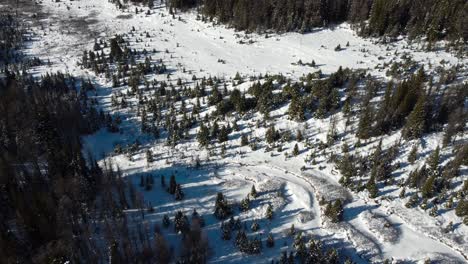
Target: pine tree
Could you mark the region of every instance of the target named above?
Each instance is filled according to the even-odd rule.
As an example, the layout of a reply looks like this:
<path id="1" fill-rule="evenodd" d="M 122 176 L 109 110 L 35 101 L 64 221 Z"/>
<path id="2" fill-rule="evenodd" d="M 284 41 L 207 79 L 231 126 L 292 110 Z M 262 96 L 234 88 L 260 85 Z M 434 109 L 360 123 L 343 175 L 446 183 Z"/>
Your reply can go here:
<path id="1" fill-rule="evenodd" d="M 214 215 L 219 219 L 224 219 L 231 215 L 231 209 L 227 201 L 222 193 L 218 193 L 217 196 L 215 204 L 215 208 Z"/>
<path id="2" fill-rule="evenodd" d="M 292 154 L 295 156 L 298 156 L 299 155 L 299 151 L 298 144 L 296 143 L 293 150 Z"/>
<path id="3" fill-rule="evenodd" d="M 247 211 L 250 209 L 250 200 L 248 196 L 246 198 L 242 199 L 240 206 L 242 211 L 246 212 Z"/>
<path id="4" fill-rule="evenodd" d="M 431 154 L 427 162 L 429 166 L 430 172 L 433 175 L 437 175 L 439 171 L 440 155 L 440 148 L 438 145 L 437 147 Z"/>
<path id="5" fill-rule="evenodd" d="M 455 214 L 460 217 L 468 216 L 468 200 L 464 199 L 460 199 L 460 202 L 459 200 L 458 204 L 455 209 Z"/>
<path id="6" fill-rule="evenodd" d="M 211 106 L 215 105 L 221 101 L 222 101 L 222 96 L 221 94 L 216 87 L 214 87 L 212 93 L 209 98 L 208 100 L 208 104 Z"/>
<path id="7" fill-rule="evenodd" d="M 433 197 L 435 190 L 435 180 L 436 180 L 435 176 L 430 176 L 426 181 L 424 185 L 422 186 L 421 191 L 423 198 L 429 198 Z"/>
<path id="8" fill-rule="evenodd" d="M 295 235 L 296 231 L 294 224 L 291 224 L 291 227 L 289 228 L 288 235 L 292 237 L 293 236 Z"/>
<path id="9" fill-rule="evenodd" d="M 219 143 L 222 143 L 228 141 L 228 132 L 227 128 L 223 125 L 218 135 L 218 139 Z"/>
<path id="10" fill-rule="evenodd" d="M 294 120 L 299 121 L 304 121 L 305 119 L 305 108 L 303 103 L 298 97 L 294 96 L 293 95 L 291 102 L 289 106 L 288 113 L 290 117 Z"/>
<path id="11" fill-rule="evenodd" d="M 333 205 L 332 209 L 333 209 L 334 214 L 332 220 L 334 223 L 339 222 L 343 220 L 343 205 L 341 200 L 339 199 L 337 199 Z"/>
<path id="12" fill-rule="evenodd" d="M 203 125 L 203 122 L 200 126 L 200 128 L 197 134 L 197 139 L 200 146 L 204 147 L 208 146 L 208 145 L 210 141 L 210 133 L 207 127 Z"/>
<path id="13" fill-rule="evenodd" d="M 241 146 L 247 146 L 249 144 L 248 137 L 246 134 L 242 134 L 241 139 Z"/>
<path id="14" fill-rule="evenodd" d="M 342 203 L 340 199 L 337 199 L 333 204 L 330 200 L 330 203 L 329 201 L 325 209 L 324 213 L 329 219 L 330 217 L 331 222 L 336 223 L 337 223 L 343 220 L 343 207 Z"/>
<path id="15" fill-rule="evenodd" d="M 401 199 L 403 199 L 405 197 L 406 193 L 406 189 L 407 188 L 403 187 L 400 192 L 399 197 Z"/>
<path id="16" fill-rule="evenodd" d="M 418 149 L 417 145 L 414 145 L 411 150 L 408 156 L 408 161 L 410 164 L 414 164 L 414 163 L 417 159 Z"/>
<path id="17" fill-rule="evenodd" d="M 211 138 L 217 138 L 219 133 L 219 126 L 217 121 L 214 121 L 213 125 L 211 129 L 211 133 L 210 134 Z"/>
<path id="18" fill-rule="evenodd" d="M 371 106 L 367 105 L 368 106 L 365 106 L 361 112 L 361 115 L 359 121 L 357 132 L 357 137 L 361 139 L 368 139 L 371 135 L 371 129 L 373 117 L 372 110 Z"/>
<path id="19" fill-rule="evenodd" d="M 269 127 L 265 134 L 266 140 L 268 144 L 272 144 L 276 142 L 275 141 L 279 139 L 279 134 L 276 130 L 274 126 L 270 126 L 272 127 Z"/>
<path id="20" fill-rule="evenodd" d="M 153 161 L 153 159 L 152 155 L 151 150 L 148 149 L 146 152 L 146 159 L 148 164 L 152 163 Z"/>
<path id="21" fill-rule="evenodd" d="M 376 182 L 374 177 L 372 175 L 366 185 L 366 187 L 369 193 L 369 197 L 372 198 L 376 198 L 378 194 L 378 190 Z"/>
<path id="22" fill-rule="evenodd" d="M 257 192 L 255 186 L 256 185 L 252 185 L 251 192 L 250 190 L 250 195 L 254 198 L 258 197 L 257 196 Z"/>
<path id="23" fill-rule="evenodd" d="M 403 130 L 402 135 L 405 139 L 417 139 L 421 137 L 426 130 L 427 124 L 426 125 L 427 111 L 427 98 L 425 94 L 421 94 L 414 108 L 408 117 L 406 124 Z"/>
<path id="24" fill-rule="evenodd" d="M 183 192 L 180 184 L 177 184 L 175 190 L 174 196 L 176 201 L 182 200 L 184 198 L 184 194 Z"/>
<path id="25" fill-rule="evenodd" d="M 343 185 L 344 186 L 349 186 L 352 182 L 352 178 L 357 175 L 357 168 L 356 168 L 353 156 L 348 153 L 345 152 L 344 156 L 343 157 L 338 163 L 338 168 L 343 176 L 340 178 L 339 183 Z"/>
<path id="26" fill-rule="evenodd" d="M 174 218 L 174 229 L 176 233 L 178 233 L 180 232 L 184 234 L 188 232 L 189 230 L 189 224 L 187 216 L 181 211 L 177 211 L 177 212 Z"/>
<path id="27" fill-rule="evenodd" d="M 260 227 L 257 221 L 254 220 L 251 226 L 251 230 L 254 232 L 258 231 L 258 230 Z"/>
<path id="28" fill-rule="evenodd" d="M 230 240 L 232 236 L 231 233 L 232 229 L 230 228 L 228 224 L 225 224 L 224 221 L 221 225 L 221 231 L 222 235 L 221 236 L 223 240 Z"/>
<path id="29" fill-rule="evenodd" d="M 265 215 L 268 220 L 272 220 L 273 218 L 273 209 L 271 205 L 268 205 L 266 212 L 266 215 Z"/>
<path id="30" fill-rule="evenodd" d="M 302 233 L 298 233 L 295 239 L 294 243 L 294 247 L 296 251 L 296 257 L 299 258 L 302 263 L 304 263 L 306 259 L 307 249 L 305 245 L 305 242 L 302 236 Z"/>
<path id="31" fill-rule="evenodd" d="M 245 231 L 241 230 L 240 229 L 236 235 L 236 245 L 242 253 L 243 252 L 247 252 L 248 250 L 249 245 L 249 241 L 245 233 Z"/>
<path id="32" fill-rule="evenodd" d="M 419 200 L 419 197 L 417 193 L 416 193 L 412 195 L 409 200 L 405 205 L 405 207 L 410 208 L 414 207 L 418 204 Z"/>

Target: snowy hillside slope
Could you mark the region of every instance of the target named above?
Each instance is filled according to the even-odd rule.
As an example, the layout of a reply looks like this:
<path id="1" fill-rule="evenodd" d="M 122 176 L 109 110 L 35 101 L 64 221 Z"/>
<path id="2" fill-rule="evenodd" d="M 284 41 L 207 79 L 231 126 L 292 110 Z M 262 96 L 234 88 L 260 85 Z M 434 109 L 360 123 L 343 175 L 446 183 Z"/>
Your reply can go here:
<path id="1" fill-rule="evenodd" d="M 148 213 L 146 221 L 152 224 L 161 222 L 164 214 L 173 215 L 178 209 L 190 213 L 195 209 L 206 218 L 205 230 L 212 252 L 211 263 L 266 263 L 279 256 L 282 250 L 292 250 L 293 237 L 286 235 L 291 225 L 309 235 L 322 240 L 326 245 L 340 248 L 357 263 L 382 262 L 386 259 L 410 263 L 429 259 L 443 263 L 466 263 L 468 259 L 468 229 L 452 210 L 432 218 L 421 208 L 405 208 L 405 199 L 399 199 L 399 189 L 392 185 L 380 189 L 384 195 L 376 199 L 368 198 L 366 191 L 358 193 L 348 191 L 338 183 L 341 176 L 325 156 L 341 151 L 341 143 L 326 149 L 326 154 L 317 158 L 317 164 L 310 164 L 309 154 L 315 142 L 326 140 L 332 118 L 321 119 L 311 118 L 303 123 L 289 120 L 286 105 L 271 112 L 276 128 L 283 130 L 304 130 L 307 141 L 298 143 L 301 152 L 296 156 L 283 154 L 292 153 L 294 142 L 284 142 L 281 152 L 275 149 L 267 152 L 265 143 L 255 150 L 247 146 L 241 146 L 241 134 L 250 134 L 250 138 L 264 138 L 266 128 L 257 126 L 263 118 L 258 112 L 236 121 L 241 130 L 231 133 L 227 150 L 223 151 L 221 143 L 209 150 L 201 148 L 195 139 L 198 128 L 189 129 L 191 139 L 182 141 L 174 147 L 168 146 L 165 141 L 141 132 L 137 98 L 128 98 L 129 108 L 121 109 L 112 106 L 112 96 L 130 91 L 128 84 L 112 89 L 112 80 L 81 66 L 83 51 L 93 49 L 96 40 L 106 41 L 119 33 L 128 41 L 131 49 L 152 51 L 152 63 L 162 59 L 170 74 L 150 74 L 144 77 L 149 81 L 165 81 L 175 85 L 179 78 L 187 86 L 194 87 L 193 74 L 199 79 L 213 77 L 226 80 L 227 89 L 246 91 L 254 82 L 248 78 L 262 74 L 280 74 L 295 80 L 309 73 L 320 70 L 325 74 L 333 73 L 339 68 L 364 69 L 379 79 L 388 80 L 382 65 L 405 60 L 402 56 L 408 54 L 416 64 L 425 65 L 429 75 L 438 67 L 449 68 L 457 64 L 465 66 L 461 82 L 466 82 L 468 58 L 459 58 L 440 49 L 434 52 L 421 51 L 418 43 L 411 44 L 403 37 L 397 42 L 384 45 L 373 39 L 364 39 L 357 36 L 348 23 L 302 35 L 295 33 L 263 35 L 247 34 L 218 25 L 207 24 L 197 20 L 195 13 L 177 14 L 173 19 L 163 5 L 135 15 L 133 6 L 123 11 L 105 0 L 56 1 L 44 0 L 38 4 L 40 16 L 30 24 L 36 34 L 27 51 L 28 55 L 50 61 L 50 65 L 35 67 L 35 75 L 58 71 L 91 80 L 97 89 L 89 95 L 96 99 L 100 108 L 122 118 L 120 133 L 110 133 L 104 129 L 83 139 L 84 147 L 99 158 L 109 157 L 137 189 L 141 175 L 153 174 L 157 183 L 164 174 L 167 180 L 173 173 L 184 190 L 185 198 L 177 202 L 159 186 L 150 191 L 141 190 L 144 198 L 154 209 L 154 213 Z M 252 234 L 264 241 L 270 232 L 275 236 L 276 247 L 272 249 L 265 248 L 261 254 L 247 256 L 236 249 L 231 242 L 222 240 L 219 233 L 220 222 L 212 215 L 217 192 L 223 192 L 229 200 L 239 202 L 248 195 L 253 184 L 260 194 L 252 202 L 252 209 L 236 215 L 249 226 L 257 219 L 261 230 Z M 442 133 L 436 133 L 423 137 L 422 154 L 416 164 L 399 169 L 396 173 L 400 179 L 406 179 L 410 171 L 422 165 L 425 158 L 440 144 Z M 344 222 L 336 224 L 327 220 L 319 203 L 322 197 L 332 200 L 339 198 L 347 201 L 344 212 Z M 115 147 L 132 145 L 137 139 L 141 144 L 138 150 L 128 154 L 114 153 Z M 383 146 L 391 146 L 400 139 L 400 131 L 383 137 Z M 404 143 L 398 161 L 405 162 L 412 144 Z M 358 151 L 371 153 L 380 139 L 375 138 Z M 344 130 L 345 118 L 340 114 L 336 114 L 338 130 Z M 269 204 L 273 207 L 274 217 L 272 221 L 264 219 Z M 179 236 L 168 231 L 163 231 L 173 245 Z M 453 232 L 446 233 L 441 230 L 452 221 L 456 227 Z M 458 184 L 468 177 L 467 168 L 463 166 L 462 173 L 457 179 Z M 215 111 L 214 107 L 202 102 L 203 114 Z M 353 142 L 356 138 L 351 133 L 342 137 L 342 142 Z M 238 73 L 246 79 L 239 86 L 233 78 Z M 467 131 L 456 140 L 460 145 L 468 140 Z M 148 164 L 145 154 L 149 149 L 155 160 Z M 299 60 L 305 64 L 315 61 L 316 67 L 298 65 Z M 454 148 L 445 148 L 442 154 L 448 156 Z M 203 161 L 201 168 L 194 168 L 197 160 Z M 192 107 L 197 103 L 190 98 L 187 103 Z M 128 210 L 129 215 L 136 214 L 137 208 Z M 340 51 L 334 51 L 337 45 L 344 48 Z M 230 116 L 227 121 L 232 122 L 237 118 Z M 150 98 L 152 91 L 143 91 Z"/>

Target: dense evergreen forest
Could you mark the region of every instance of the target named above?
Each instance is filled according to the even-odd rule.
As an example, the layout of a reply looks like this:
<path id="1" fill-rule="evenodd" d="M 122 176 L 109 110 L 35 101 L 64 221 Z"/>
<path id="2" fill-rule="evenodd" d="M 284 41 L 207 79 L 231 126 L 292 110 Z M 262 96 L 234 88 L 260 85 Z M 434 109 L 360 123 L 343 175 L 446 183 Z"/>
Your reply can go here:
<path id="1" fill-rule="evenodd" d="M 426 36 L 429 41 L 447 39 L 455 41 L 462 39 L 466 41 L 468 37 L 468 30 L 466 26 L 468 22 L 468 3 L 463 0 L 364 0 L 262 0 L 258 1 L 240 0 L 205 0 L 201 1 L 189 0 L 170 0 L 169 4 L 170 8 L 183 9 L 199 5 L 203 15 L 210 19 L 217 18 L 220 22 L 229 24 L 239 30 L 260 31 L 271 29 L 280 32 L 291 31 L 308 32 L 317 27 L 322 27 L 346 21 L 356 24 L 359 33 L 365 36 L 396 36 L 400 34 L 407 34 L 411 37 Z"/>
<path id="2" fill-rule="evenodd" d="M 111 178 L 106 176 L 93 160 L 87 162 L 83 156 L 80 139 L 81 135 L 96 131 L 105 117 L 103 113 L 99 114 L 86 97 L 87 90 L 92 88 L 89 82 L 76 80 L 60 73 L 46 75 L 36 81 L 26 73 L 30 66 L 43 64 L 39 59 L 23 59 L 20 52 L 24 37 L 22 26 L 9 14 L 0 17 L 1 31 L 1 42 L 0 53 L 5 55 L 0 62 L 3 66 L 0 77 L 0 204 L 2 209 L 0 215 L 0 255 L 3 263 L 50 263 L 57 261 L 80 259 L 92 262 L 93 256 L 91 238 L 86 235 L 92 215 L 89 210 L 92 208 L 100 189 L 106 184 L 111 185 Z M 80 92 L 76 89 L 81 86 Z"/>

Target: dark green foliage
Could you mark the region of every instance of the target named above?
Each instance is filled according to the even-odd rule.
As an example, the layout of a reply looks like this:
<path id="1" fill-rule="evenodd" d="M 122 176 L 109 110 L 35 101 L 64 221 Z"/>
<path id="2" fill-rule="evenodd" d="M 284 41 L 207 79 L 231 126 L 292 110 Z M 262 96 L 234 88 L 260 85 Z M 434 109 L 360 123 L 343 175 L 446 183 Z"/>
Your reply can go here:
<path id="1" fill-rule="evenodd" d="M 427 163 L 429 167 L 429 172 L 433 175 L 438 175 L 439 171 L 440 155 L 440 147 L 438 146 L 431 154 L 428 159 L 427 162 Z"/>
<path id="2" fill-rule="evenodd" d="M 341 200 L 339 199 L 337 199 L 333 204 L 330 200 L 327 205 L 324 212 L 325 216 L 327 216 L 333 223 L 337 223 L 343 220 L 343 205 Z"/>
<path id="3" fill-rule="evenodd" d="M 210 133 L 208 128 L 202 123 L 200 126 L 199 130 L 197 134 L 197 139 L 199 144 L 204 147 L 208 146 L 208 145 L 210 141 Z"/>
<path id="4" fill-rule="evenodd" d="M 423 166 L 423 167 L 410 172 L 407 182 L 411 188 L 418 188 L 422 186 L 425 183 L 429 173 L 428 168 L 427 170 L 426 166 Z"/>
<path id="5" fill-rule="evenodd" d="M 299 151 L 298 144 L 294 144 L 296 145 L 294 146 L 292 154 L 295 156 L 299 155 Z"/>
<path id="6" fill-rule="evenodd" d="M 408 161 L 411 165 L 412 164 L 417 160 L 418 149 L 417 145 L 414 145 L 411 150 L 408 156 Z"/>
<path id="7" fill-rule="evenodd" d="M 266 213 L 265 217 L 270 220 L 274 219 L 273 218 L 273 213 L 274 215 L 273 208 L 271 205 L 268 205 L 266 212 Z"/>
<path id="8" fill-rule="evenodd" d="M 402 136 L 406 139 L 416 139 L 420 138 L 427 129 L 426 121 L 427 117 L 427 104 L 426 97 L 423 93 L 419 98 L 414 108 L 408 117 L 406 124 L 402 132 Z"/>
<path id="9" fill-rule="evenodd" d="M 276 142 L 280 137 L 280 135 L 278 131 L 276 130 L 274 126 L 270 126 L 266 132 L 266 135 L 265 135 L 267 143 L 272 144 Z"/>
<path id="10" fill-rule="evenodd" d="M 112 38 L 110 42 L 110 55 L 113 59 L 118 60 L 120 60 L 123 54 L 123 52 L 119 44 L 119 42 L 120 38 L 118 37 L 114 37 L 116 38 Z"/>
<path id="11" fill-rule="evenodd" d="M 349 154 L 345 152 L 343 157 L 337 165 L 340 172 L 342 174 L 342 178 L 340 179 L 340 183 L 344 186 L 348 186 L 351 184 L 352 180 L 357 174 L 357 170 L 355 158 L 354 156 Z"/>
<path id="12" fill-rule="evenodd" d="M 185 10 L 196 6 L 201 1 L 195 0 L 167 0 L 167 6 L 171 9 L 169 10 L 178 9 Z M 152 0 L 148 0 L 146 1 L 150 1 Z M 134 1 L 136 0 L 131 0 Z"/>
<path id="13" fill-rule="evenodd" d="M 409 200 L 405 205 L 407 208 L 412 208 L 416 206 L 419 202 L 420 199 L 417 193 L 416 193 L 412 195 Z"/>
<path id="14" fill-rule="evenodd" d="M 75 89 L 78 85 L 75 79 L 66 77 L 62 74 L 46 74 L 40 79 L 34 80 L 27 76 L 13 75 L 7 68 L 0 78 L 0 125 L 0 201 L 2 205 L 2 215 L 0 223 L 2 230 L 11 230 L 11 223 L 15 223 L 15 228 L 21 232 L 0 232 L 0 251 L 5 262 L 29 263 L 32 259 L 39 263 L 48 263 L 54 259 L 61 262 L 93 262 L 97 253 L 94 249 L 98 247 L 93 241 L 85 242 L 83 235 L 88 227 L 87 223 L 96 221 L 94 213 L 108 219 L 121 217 L 123 209 L 129 206 L 125 196 L 126 188 L 119 171 L 115 171 L 106 163 L 104 172 L 92 156 L 86 162 L 83 153 L 80 136 L 94 131 L 107 122 L 106 115 L 89 107 L 91 104 L 85 93 L 85 89 L 93 89 L 92 85 L 86 86 L 79 92 Z M 105 188 L 109 192 L 115 194 L 112 198 L 101 191 Z M 89 208 L 95 208 L 93 214 L 89 212 Z M 9 44 L 1 41 L 3 46 Z"/>
<path id="15" fill-rule="evenodd" d="M 215 205 L 214 215 L 219 219 L 225 219 L 232 214 L 231 206 L 230 206 L 222 193 L 218 193 L 216 198 Z"/>
<path id="16" fill-rule="evenodd" d="M 262 246 L 261 240 L 257 238 L 249 239 L 246 234 L 244 230 L 239 230 L 236 236 L 236 240 L 235 243 L 239 250 L 244 253 L 251 254 L 258 254 L 261 252 Z"/>
<path id="17" fill-rule="evenodd" d="M 367 106 L 363 106 L 360 117 L 357 132 L 357 137 L 361 139 L 368 139 L 372 134 L 372 126 L 373 114 L 372 107 L 368 105 Z"/>
<path id="18" fill-rule="evenodd" d="M 240 206 L 240 209 L 245 212 L 246 210 L 247 212 L 250 208 L 250 201 L 249 197 L 245 197 L 247 198 L 242 199 Z"/>
<path id="19" fill-rule="evenodd" d="M 399 194 L 399 198 L 403 199 L 404 198 L 405 198 L 406 193 L 406 189 L 407 188 L 403 187 L 400 192 Z"/>
<path id="20" fill-rule="evenodd" d="M 224 221 L 221 225 L 221 238 L 224 240 L 230 240 L 232 236 L 231 237 L 232 229 L 229 225 L 230 224 L 225 224 Z"/>
<path id="21" fill-rule="evenodd" d="M 248 137 L 246 134 L 242 134 L 241 139 L 241 146 L 247 146 L 249 144 Z"/>
<path id="22" fill-rule="evenodd" d="M 378 190 L 376 182 L 374 177 L 372 175 L 371 177 L 368 182 L 367 181 L 366 187 L 369 193 L 369 197 L 372 198 L 376 198 L 378 194 Z"/>
<path id="23" fill-rule="evenodd" d="M 190 226 L 189 225 L 189 221 L 186 215 L 181 211 L 177 211 L 177 212 L 174 218 L 174 231 L 177 233 L 182 232 L 180 233 L 185 233 L 189 231 Z"/>
<path id="24" fill-rule="evenodd" d="M 258 231 L 258 230 L 260 227 L 257 221 L 254 221 L 251 226 L 251 230 L 254 232 Z"/>
<path id="25" fill-rule="evenodd" d="M 222 101 L 222 99 L 223 99 L 221 94 L 218 90 L 217 88 L 213 88 L 213 90 L 208 100 L 208 102 L 210 106 L 215 105 Z"/>
<path id="26" fill-rule="evenodd" d="M 444 133 L 443 144 L 445 146 L 449 145 L 452 142 L 455 135 L 460 132 L 463 132 L 465 128 L 465 124 L 464 120 L 466 119 L 467 114 L 466 110 L 462 107 L 459 108 L 452 111 L 448 116 L 448 123 Z M 443 118 L 444 113 L 439 116 Z"/>
<path id="27" fill-rule="evenodd" d="M 255 186 L 256 185 L 252 185 L 251 191 L 250 192 L 250 196 L 254 198 L 258 197 L 257 196 L 257 192 Z"/>
<path id="28" fill-rule="evenodd" d="M 468 200 L 464 199 L 461 199 L 458 203 L 458 204 L 455 209 L 455 212 L 457 216 L 461 217 L 468 216 Z"/>
<path id="29" fill-rule="evenodd" d="M 223 125 L 221 128 L 221 129 L 218 135 L 218 142 L 221 143 L 228 141 L 228 135 L 229 133 L 226 127 L 226 126 Z"/>
<path id="30" fill-rule="evenodd" d="M 361 24 L 361 34 L 378 36 L 387 35 L 394 36 L 407 33 L 412 37 L 424 35 L 428 37 L 429 42 L 444 38 L 454 40 L 462 38 L 466 40 L 468 36 L 468 32 L 463 27 L 465 23 L 466 2 L 462 0 L 447 1 L 427 0 L 422 4 L 417 1 L 379 0 L 343 0 L 329 1 L 307 0 L 293 2 L 284 0 L 268 0 L 257 2 L 241 0 L 227 0 L 220 3 L 214 0 L 204 0 L 203 13 L 211 18 L 216 17 L 223 23 L 228 23 L 241 30 L 258 30 L 273 29 L 277 31 L 295 31 L 306 32 L 311 30 L 315 27 L 320 27 L 332 23 L 347 21 Z M 361 23 L 369 19 L 367 27 Z M 194 1 L 188 1 L 191 5 Z"/>
<path id="31" fill-rule="evenodd" d="M 239 0 L 228 0 L 220 4 L 213 0 L 205 0 L 203 10 L 205 14 L 212 17 L 216 16 L 222 23 L 230 23 L 238 29 L 251 30 L 272 28 L 281 31 L 299 30 L 305 32 L 310 30 L 314 27 L 323 25 L 323 23 L 344 21 L 346 18 L 346 1 L 339 1 L 329 5 L 316 1 L 303 1 L 299 2 L 277 1 L 268 1 L 254 2 Z M 256 16 L 249 10 L 257 10 Z"/>
<path id="32" fill-rule="evenodd" d="M 422 197 L 425 198 L 432 198 L 435 192 L 436 177 L 434 176 L 430 176 L 426 181 L 422 187 L 421 189 Z"/>
<path id="33" fill-rule="evenodd" d="M 146 157 L 147 163 L 152 163 L 153 161 L 152 153 L 151 150 L 148 149 L 146 152 Z"/>
<path id="34" fill-rule="evenodd" d="M 295 96 L 294 98 L 293 96 L 289 106 L 288 113 L 291 118 L 297 121 L 304 121 L 305 119 L 305 102 L 299 98 Z"/>

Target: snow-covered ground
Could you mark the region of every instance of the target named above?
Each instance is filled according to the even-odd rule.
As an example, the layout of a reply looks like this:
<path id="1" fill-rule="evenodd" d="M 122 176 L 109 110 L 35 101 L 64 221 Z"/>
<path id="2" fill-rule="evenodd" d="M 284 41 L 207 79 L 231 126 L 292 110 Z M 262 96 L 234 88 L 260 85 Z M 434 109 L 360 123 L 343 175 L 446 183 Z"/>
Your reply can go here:
<path id="1" fill-rule="evenodd" d="M 256 75 L 260 73 L 282 73 L 288 76 L 300 76 L 319 69 L 324 73 L 335 72 L 340 66 L 353 68 L 372 69 L 374 74 L 384 75 L 383 71 L 373 70 L 377 67 L 395 60 L 399 61 L 402 54 L 409 53 L 415 61 L 431 65 L 435 68 L 444 60 L 445 66 L 467 63 L 466 58 L 462 60 L 449 53 L 443 51 L 425 52 L 418 49 L 418 44 L 410 45 L 405 39 L 389 45 L 376 45 L 376 40 L 359 38 L 348 24 L 341 24 L 331 29 L 318 30 L 308 34 L 288 33 L 280 35 L 270 34 L 267 39 L 265 35 L 249 34 L 237 32 L 224 26 L 215 26 L 196 20 L 196 13 L 177 14 L 174 20 L 163 7 L 152 10 L 150 15 L 146 14 L 147 7 L 137 15 L 132 7 L 122 12 L 114 5 L 105 1 L 95 1 L 89 0 L 56 2 L 43 0 L 41 6 L 48 15 L 42 22 L 46 25 L 45 36 L 37 36 L 43 40 L 35 45 L 33 53 L 45 58 L 50 58 L 57 70 L 67 70 L 75 74 L 75 66 L 81 57 L 84 48 L 92 49 L 94 43 L 93 38 L 110 38 L 117 34 L 129 34 L 132 28 L 136 30 L 135 34 L 142 42 L 132 42 L 132 48 L 144 48 L 148 50 L 169 51 L 160 56 L 173 67 L 179 69 L 185 68 L 197 75 L 207 75 L 230 78 L 238 72 L 243 74 Z M 306 66 L 293 65 L 300 60 L 304 63 L 316 62 L 317 69 Z M 337 45 L 342 47 L 342 51 L 334 51 Z M 253 44 L 241 44 L 241 42 L 249 43 L 250 39 Z M 226 62 L 218 62 L 218 58 Z M 146 33 L 151 37 L 146 39 Z M 346 47 L 348 41 L 350 46 Z"/>
<path id="2" fill-rule="evenodd" d="M 135 111 L 118 112 L 125 117 L 121 133 L 113 134 L 103 130 L 84 138 L 85 148 L 100 157 L 111 155 L 114 162 L 123 172 L 126 177 L 137 185 L 142 174 L 154 174 L 156 183 L 163 174 L 167 180 L 172 173 L 181 184 L 187 197 L 178 203 L 158 185 L 150 192 L 142 190 L 144 198 L 154 206 L 156 212 L 148 216 L 148 221 L 159 222 L 166 213 L 172 216 L 175 211 L 182 209 L 189 213 L 195 208 L 204 216 L 207 224 L 205 228 L 213 253 L 210 261 L 221 263 L 269 262 L 271 258 L 277 258 L 282 249 L 290 248 L 292 238 L 285 236 L 292 223 L 298 229 L 323 240 L 326 244 L 340 247 L 358 263 L 380 262 L 388 258 L 408 262 L 422 261 L 427 257 L 447 263 L 466 263 L 468 252 L 468 228 L 460 223 L 453 234 L 443 234 L 440 229 L 450 221 L 461 223 L 451 211 L 433 219 L 420 209 L 406 209 L 398 198 L 398 190 L 383 190 L 387 196 L 394 196 L 394 200 L 371 200 L 364 194 L 352 194 L 338 184 L 339 175 L 327 161 L 319 161 L 324 169 L 306 164 L 307 146 L 298 144 L 303 151 L 298 157 L 288 157 L 276 151 L 266 152 L 264 148 L 254 151 L 247 147 L 240 147 L 240 134 L 245 131 L 261 138 L 266 131 L 254 127 L 256 117 L 238 123 L 245 130 L 231 134 L 231 141 L 235 148 L 228 148 L 224 157 L 209 155 L 208 151 L 200 149 L 195 140 L 180 143 L 173 150 L 160 140 L 153 140 L 140 132 Z M 468 61 L 443 51 L 424 52 L 404 39 L 389 45 L 378 44 L 375 40 L 359 38 L 348 24 L 341 24 L 332 29 L 325 29 L 303 35 L 295 33 L 262 35 L 246 34 L 223 26 L 204 23 L 196 19 L 196 13 L 177 14 L 174 20 L 164 7 L 154 8 L 148 16 L 145 10 L 135 15 L 134 6 L 123 12 L 106 0 L 55 1 L 43 0 L 38 6 L 36 23 L 30 24 L 36 34 L 27 51 L 28 55 L 51 61 L 49 65 L 34 68 L 36 74 L 59 70 L 79 77 L 90 78 L 98 88 L 95 97 L 105 110 L 112 110 L 109 105 L 111 94 L 117 90 L 111 88 L 111 81 L 78 66 L 84 50 L 92 50 L 96 38 L 105 40 L 117 34 L 125 35 L 133 49 L 158 51 L 153 60 L 162 59 L 172 72 L 172 79 L 191 80 L 192 75 L 230 79 L 238 72 L 245 76 L 269 73 L 283 75 L 296 79 L 303 75 L 320 69 L 324 73 L 334 73 L 340 66 L 356 69 L 368 69 L 374 76 L 385 77 L 385 71 L 379 69 L 383 64 L 401 60 L 402 54 L 409 53 L 416 62 L 427 65 L 448 67 L 458 64 L 467 65 Z M 244 256 L 233 247 L 231 242 L 223 241 L 219 234 L 219 223 L 212 215 L 216 193 L 222 191 L 231 201 L 240 201 L 248 194 L 254 184 L 260 194 L 252 203 L 253 209 L 238 216 L 248 224 L 257 219 L 262 231 L 257 235 L 264 240 L 269 232 L 275 235 L 277 246 L 273 249 L 264 249 L 260 256 Z M 345 222 L 337 225 L 325 222 L 318 201 L 323 196 L 328 199 L 342 197 L 349 201 L 345 209 Z M 312 141 L 325 139 L 330 120 L 312 119 L 306 122 L 308 127 L 306 137 Z M 142 148 L 131 156 L 111 154 L 116 144 L 127 145 L 133 143 L 136 138 L 142 142 Z M 271 116 L 281 116 L 277 120 L 277 128 L 295 130 L 304 126 L 285 118 L 285 108 L 274 111 Z M 442 135 L 436 135 L 429 138 L 423 153 L 428 153 L 436 147 Z M 268 203 L 273 206 L 276 215 L 272 221 L 263 220 Z M 147 165 L 145 150 L 150 148 L 156 160 Z M 300 60 L 305 63 L 316 61 L 317 68 L 295 65 Z M 395 135 L 384 139 L 384 144 L 391 145 L 399 136 Z M 196 158 L 203 160 L 203 165 L 199 170 L 192 167 Z M 285 143 L 284 150 L 291 153 L 293 145 Z M 344 48 L 341 52 L 334 51 L 338 43 Z M 175 234 L 168 234 L 170 242 L 177 239 Z M 166 79 L 164 75 L 148 78 Z M 248 88 L 248 81 L 239 88 Z M 406 168 L 401 174 L 409 173 L 410 168 Z M 406 155 L 398 159 L 406 160 Z"/>

